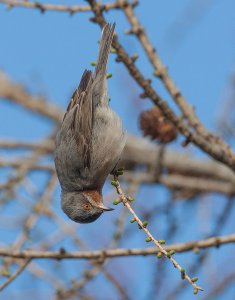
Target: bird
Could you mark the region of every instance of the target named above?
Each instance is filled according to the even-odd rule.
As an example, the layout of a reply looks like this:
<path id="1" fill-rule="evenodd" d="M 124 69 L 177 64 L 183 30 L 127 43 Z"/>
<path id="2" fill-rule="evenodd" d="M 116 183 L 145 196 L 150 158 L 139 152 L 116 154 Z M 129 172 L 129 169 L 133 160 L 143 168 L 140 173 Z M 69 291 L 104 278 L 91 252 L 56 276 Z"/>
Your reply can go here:
<path id="1" fill-rule="evenodd" d="M 107 87 L 107 78 L 106 68 L 115 29 L 115 24 L 106 24 L 103 29 L 99 47 L 99 52 L 94 74 L 89 70 L 85 70 L 83 74 L 78 87 L 74 92 L 71 98 L 63 119 L 61 126 L 56 135 L 54 157 L 55 167 L 61 188 L 61 208 L 68 217 L 75 222 L 80 223 L 89 223 L 93 222 L 99 218 L 103 212 L 114 210 L 105 206 L 103 202 L 102 189 L 109 174 L 114 172 L 122 154 L 126 141 L 126 133 L 123 127 L 122 122 L 118 115 L 110 108 Z"/>

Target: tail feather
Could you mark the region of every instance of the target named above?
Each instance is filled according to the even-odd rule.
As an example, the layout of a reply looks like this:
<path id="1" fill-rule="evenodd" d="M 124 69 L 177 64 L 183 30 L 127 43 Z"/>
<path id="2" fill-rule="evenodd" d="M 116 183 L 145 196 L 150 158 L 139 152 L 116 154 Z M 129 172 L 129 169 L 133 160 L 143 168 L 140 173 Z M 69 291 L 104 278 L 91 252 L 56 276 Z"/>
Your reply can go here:
<path id="1" fill-rule="evenodd" d="M 113 25 L 107 24 L 106 25 L 103 29 L 100 44 L 99 54 L 95 71 L 94 77 L 95 77 L 99 74 L 102 75 L 106 75 L 106 67 L 108 58 L 110 51 L 112 41 L 115 27 L 115 22 Z"/>
<path id="2" fill-rule="evenodd" d="M 106 72 L 106 68 L 112 42 L 114 33 L 115 26 L 115 22 L 113 25 L 107 23 L 103 29 L 100 44 L 99 53 L 96 68 L 94 74 L 94 81 L 93 100 L 93 105 L 95 106 L 106 98 L 107 98 L 107 93 Z M 105 99 L 106 103 L 108 99 Z"/>

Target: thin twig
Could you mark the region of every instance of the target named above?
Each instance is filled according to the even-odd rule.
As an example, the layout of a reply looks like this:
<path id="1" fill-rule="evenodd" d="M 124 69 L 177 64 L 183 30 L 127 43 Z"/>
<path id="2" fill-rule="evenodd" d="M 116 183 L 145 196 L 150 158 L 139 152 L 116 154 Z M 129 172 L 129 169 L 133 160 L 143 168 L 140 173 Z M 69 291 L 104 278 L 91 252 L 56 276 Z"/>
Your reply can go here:
<path id="1" fill-rule="evenodd" d="M 43 13 L 46 11 L 50 11 L 67 12 L 71 14 L 71 15 L 75 13 L 82 12 L 87 12 L 91 11 L 91 10 L 90 6 L 80 5 L 74 5 L 70 6 L 57 4 L 43 4 L 39 2 L 35 1 L 31 2 L 26 0 L 21 1 L 13 0 L 0 0 L 0 3 L 2 3 L 6 4 L 8 8 L 17 7 L 22 7 L 26 8 L 37 9 L 41 12 Z M 106 11 L 114 9 L 120 9 L 120 5 L 118 3 L 114 2 L 115 3 L 108 3 L 101 5 L 102 11 Z"/>
<path id="2" fill-rule="evenodd" d="M 160 253 L 162 254 L 172 262 L 175 268 L 177 268 L 180 272 L 184 274 L 183 276 L 194 288 L 194 293 L 196 293 L 199 291 L 203 291 L 203 289 L 195 283 L 193 279 L 189 276 L 181 266 L 173 257 L 162 245 L 158 240 L 154 238 L 154 237 L 143 223 L 139 218 L 132 208 L 130 204 L 129 199 L 124 193 L 117 178 L 115 178 L 115 182 L 114 185 L 116 188 L 118 194 L 123 204 L 129 211 L 132 215 L 135 220 L 138 224 L 140 228 L 142 228 L 147 235 L 149 239 L 149 241 L 152 241 L 156 246 L 159 250 Z"/>
<path id="3" fill-rule="evenodd" d="M 229 146 L 223 147 L 219 144 L 215 143 L 211 143 L 208 139 L 206 139 L 200 134 L 189 129 L 189 128 L 182 120 L 182 118 L 178 117 L 165 101 L 162 99 L 152 86 L 150 80 L 145 78 L 135 64 L 135 60 L 128 55 L 120 43 L 119 43 L 117 35 L 115 35 L 112 44 L 117 53 L 117 60 L 123 62 L 127 68 L 133 78 L 139 85 L 144 91 L 143 97 L 150 98 L 161 110 L 164 116 L 174 124 L 181 134 L 185 136 L 187 144 L 191 142 L 193 143 L 207 153 L 212 157 L 228 166 L 233 170 L 235 170 L 235 154 L 231 152 Z M 91 21 L 98 23 L 101 27 L 105 27 L 106 21 L 101 10 L 96 0 L 87 0 L 89 3 L 95 16 Z"/>
<path id="4" fill-rule="evenodd" d="M 6 248 L 0 248 L 0 256 L 7 257 L 23 259 L 27 258 L 38 259 L 83 259 L 92 260 L 96 259 L 100 260 L 103 258 L 108 258 L 135 256 L 139 256 L 156 255 L 159 251 L 154 246 L 149 248 L 133 248 L 123 249 L 119 248 L 113 249 L 106 249 L 94 251 L 76 251 L 72 252 L 62 251 L 53 251 L 31 250 L 13 250 Z M 163 247 L 167 253 L 168 251 L 174 250 L 178 253 L 180 253 L 213 247 L 219 247 L 226 244 L 235 244 L 235 234 L 225 236 L 208 238 L 208 239 L 196 241 L 192 241 L 184 243 L 179 243 L 168 245 Z"/>
<path id="5" fill-rule="evenodd" d="M 38 113 L 42 116 L 44 116 L 56 122 L 56 123 L 60 123 L 63 117 L 63 111 L 48 101 L 47 101 L 42 97 L 32 96 L 25 88 L 18 84 L 16 84 L 9 80 L 7 76 L 2 72 L 0 72 L 0 97 L 5 98 L 19 104 L 32 111 Z"/>
<path id="6" fill-rule="evenodd" d="M 14 280 L 20 275 L 30 262 L 31 260 L 29 257 L 19 268 L 16 272 L 9 277 L 0 287 L 0 291 L 1 291 L 5 288 Z"/>

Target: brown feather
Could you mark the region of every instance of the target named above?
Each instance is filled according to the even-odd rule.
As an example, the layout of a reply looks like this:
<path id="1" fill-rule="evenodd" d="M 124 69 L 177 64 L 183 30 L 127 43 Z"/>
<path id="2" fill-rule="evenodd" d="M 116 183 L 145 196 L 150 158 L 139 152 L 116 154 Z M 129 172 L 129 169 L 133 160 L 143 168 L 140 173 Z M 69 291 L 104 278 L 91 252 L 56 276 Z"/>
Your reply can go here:
<path id="1" fill-rule="evenodd" d="M 80 83 L 78 87 L 73 94 L 64 117 L 64 120 L 68 113 L 73 110 L 73 114 L 72 121 L 70 127 L 73 133 L 74 133 L 74 137 L 78 147 L 82 147 L 82 151 L 84 167 L 90 167 L 91 160 L 92 138 L 92 125 L 93 121 L 92 104 L 92 71 L 85 70 L 81 79 Z"/>

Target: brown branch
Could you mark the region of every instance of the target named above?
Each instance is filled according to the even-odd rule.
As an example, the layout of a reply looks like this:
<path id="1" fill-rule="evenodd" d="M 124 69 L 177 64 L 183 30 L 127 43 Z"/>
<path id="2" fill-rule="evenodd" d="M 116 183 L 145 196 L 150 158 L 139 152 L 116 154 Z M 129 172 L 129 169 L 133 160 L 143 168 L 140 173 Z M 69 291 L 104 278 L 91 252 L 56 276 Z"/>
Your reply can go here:
<path id="1" fill-rule="evenodd" d="M 210 193 L 212 192 L 224 194 L 230 196 L 235 194 L 235 185 L 233 181 L 229 182 L 226 182 L 214 179 L 208 178 L 202 178 L 194 176 L 185 175 L 185 176 L 177 174 L 161 175 L 157 177 L 150 173 L 133 171 L 125 171 L 125 172 L 122 178 L 126 181 L 130 182 L 133 181 L 140 182 L 143 184 L 151 184 L 158 183 L 162 184 L 171 189 L 189 190 L 195 193 Z"/>
<path id="2" fill-rule="evenodd" d="M 35 259 L 79 259 L 92 260 L 96 259 L 99 260 L 107 258 L 125 257 L 134 256 L 142 256 L 155 255 L 160 251 L 155 247 L 154 247 L 140 249 L 136 248 L 126 249 L 108 249 L 93 251 L 76 251 L 72 252 L 62 251 L 55 251 L 27 250 L 20 251 L 18 250 L 14 251 L 10 249 L 0 249 L 0 256 L 4 257 L 8 257 L 20 259 L 24 259 L 28 258 Z M 235 244 L 235 234 L 225 236 L 217 237 L 213 237 L 203 240 L 193 241 L 182 243 L 177 243 L 169 245 L 162 247 L 168 252 L 174 250 L 178 253 L 182 253 L 196 250 L 222 246 L 228 244 Z"/>
<path id="3" fill-rule="evenodd" d="M 38 219 L 40 214 L 43 214 L 52 199 L 52 196 L 55 188 L 57 184 L 57 177 L 55 173 L 55 171 L 50 177 L 47 182 L 43 191 L 37 202 L 34 205 L 31 213 L 26 219 L 23 226 L 23 230 L 19 233 L 19 235 L 13 245 L 12 248 L 17 250 L 18 249 L 23 246 L 25 242 L 29 236 L 31 230 L 36 223 Z"/>
<path id="4" fill-rule="evenodd" d="M 32 143 L 19 141 L 11 140 L 0 140 L 0 148 L 5 149 L 23 149 L 35 151 L 40 151 L 40 153 L 52 153 L 54 148 L 54 143 L 53 141 L 44 139 L 46 140 L 41 141 L 37 143 Z"/>
<path id="5" fill-rule="evenodd" d="M 235 281 L 235 272 L 232 273 L 228 275 L 223 279 L 219 282 L 217 282 L 217 285 L 207 294 L 203 300 L 207 300 L 214 299 L 226 289 L 227 289 L 229 285 Z"/>
<path id="6" fill-rule="evenodd" d="M 163 157 L 161 161 L 162 167 L 166 172 L 181 175 L 186 175 L 190 177 L 200 177 L 220 180 L 228 183 L 235 184 L 235 175 L 229 168 L 215 161 L 197 158 L 189 156 L 189 154 L 170 150 L 165 148 Z M 136 137 L 131 135 L 128 135 L 126 146 L 122 158 L 119 165 L 121 166 L 125 166 L 126 170 L 132 170 L 138 165 L 144 165 L 149 168 L 152 167 L 153 169 L 157 168 L 157 159 L 159 156 L 161 147 L 155 144 L 150 142 L 145 138 Z M 31 143 L 19 141 L 4 140 L 0 140 L 0 148 L 11 149 L 16 149 L 37 150 L 43 153 L 53 154 L 54 148 L 54 142 L 50 139 L 46 139 L 38 143 Z M 0 162 L 0 167 L 9 167 L 18 168 L 20 165 L 24 165 L 28 162 L 20 158 L 16 158 L 14 161 L 1 159 Z M 43 165 L 30 165 L 30 168 L 35 169 L 48 170 L 52 171 L 54 167 L 51 165 Z"/>
<path id="7" fill-rule="evenodd" d="M 125 14 L 129 22 L 132 26 L 130 32 L 136 36 L 146 53 L 148 57 L 150 62 L 154 68 L 154 75 L 158 77 L 163 83 L 165 87 L 173 99 L 180 109 L 185 119 L 187 119 L 189 124 L 203 137 L 211 141 L 211 142 L 220 144 L 224 151 L 228 153 L 232 153 L 228 145 L 218 137 L 211 134 L 204 126 L 200 121 L 196 115 L 194 108 L 190 106 L 169 74 L 167 69 L 162 62 L 155 49 L 150 41 L 148 36 L 144 28 L 135 14 L 133 5 L 127 5 L 129 2 L 126 0 L 117 0 Z"/>
<path id="8" fill-rule="evenodd" d="M 235 194 L 234 177 L 230 178 L 227 182 L 222 180 L 206 178 L 202 178 L 194 176 L 185 175 L 185 176 L 178 174 L 161 175 L 156 178 L 154 174 L 142 172 L 125 171 L 125 174 L 123 175 L 123 179 L 129 182 L 134 182 L 146 184 L 152 184 L 157 183 L 162 184 L 172 189 L 190 190 L 196 193 L 219 193 L 224 194 L 230 196 Z M 19 159 L 14 161 L 2 160 L 0 158 L 0 167 L 9 167 L 18 169 L 24 166 L 24 170 L 32 171 L 55 172 L 54 164 L 41 164 L 31 163 L 26 160 Z M 5 183 L 0 183 L 0 190 L 7 189 L 11 187 L 23 177 L 21 176 L 17 176 L 10 179 Z"/>
<path id="9" fill-rule="evenodd" d="M 23 166 L 25 170 L 34 170 L 41 171 L 54 172 L 55 169 L 53 164 L 38 164 L 32 161 L 30 161 L 26 159 L 17 159 L 16 157 L 16 160 L 6 160 L 0 159 L 0 167 L 4 167 L 7 168 L 11 167 L 12 168 L 21 168 L 23 164 Z"/>
<path id="10" fill-rule="evenodd" d="M 22 7 L 26 8 L 37 9 L 42 12 L 49 11 L 67 12 L 71 14 L 72 14 L 80 12 L 87 12 L 91 11 L 91 10 L 90 6 L 81 5 L 77 5 L 69 6 L 57 4 L 42 4 L 39 2 L 32 2 L 24 0 L 23 1 L 11 0 L 0 0 L 0 3 L 2 3 L 6 4 L 8 8 L 17 7 Z M 120 5 L 116 2 L 112 3 L 108 3 L 100 5 L 103 11 L 106 11 L 114 9 L 120 9 Z"/>
<path id="11" fill-rule="evenodd" d="M 7 78 L 5 74 L 0 73 L 0 97 L 5 98 L 15 103 L 19 104 L 28 109 L 39 114 L 48 118 L 56 122 L 56 123 L 60 123 L 62 119 L 63 115 L 63 111 L 56 106 L 48 102 L 44 98 L 40 97 L 33 96 L 28 92 L 20 85 L 12 82 Z"/>
<path id="12" fill-rule="evenodd" d="M 114 275 L 109 272 L 106 270 L 104 270 L 104 274 L 106 277 L 112 284 L 115 288 L 119 294 L 120 295 L 120 299 L 125 300 L 127 300 L 131 298 L 128 295 L 126 290 L 114 276 Z"/>
<path id="13" fill-rule="evenodd" d="M 116 178 L 114 175 L 114 180 L 113 184 L 116 188 L 120 200 L 123 204 L 129 211 L 132 215 L 133 216 L 133 220 L 137 222 L 139 227 L 140 228 L 145 232 L 147 236 L 148 242 L 153 242 L 156 246 L 158 250 L 158 254 L 159 253 L 170 260 L 175 268 L 177 268 L 181 273 L 181 277 L 183 272 L 183 278 L 187 280 L 193 287 L 194 288 L 194 292 L 196 295 L 199 291 L 203 291 L 203 289 L 195 283 L 195 282 L 185 271 L 177 261 L 173 258 L 173 254 L 169 252 L 163 247 L 161 242 L 154 237 L 140 219 L 132 208 L 130 204 L 129 199 L 123 192 L 119 182 Z M 171 250 L 175 253 L 175 249 Z"/>
<path id="14" fill-rule="evenodd" d="M 124 180 L 146 183 L 159 183 L 173 189 L 187 189 L 196 192 L 218 192 L 227 195 L 233 195 L 235 192 L 235 176 L 233 172 L 224 166 L 214 161 L 209 161 L 192 158 L 185 154 L 174 152 L 166 149 L 161 162 L 163 168 L 168 174 L 160 174 L 157 178 L 152 172 L 145 172 L 127 171 L 132 170 L 135 165 L 146 165 L 156 170 L 156 159 L 159 155 L 160 148 L 144 139 L 128 135 L 127 144 L 120 165 L 126 167 L 126 171 L 123 177 Z M 14 160 L 0 159 L 0 167 L 22 169 L 32 171 L 54 172 L 54 165 L 38 163 L 29 159 L 15 158 Z M 51 140 L 46 139 L 39 143 L 29 143 L 17 141 L 0 141 L 0 148 L 15 149 L 28 149 L 38 151 L 41 153 L 53 154 L 54 144 Z M 12 180 L 0 184 L 0 189 L 5 189 L 12 185 L 15 181 L 14 177 Z"/>
<path id="15" fill-rule="evenodd" d="M 72 296 L 76 295 L 77 291 L 82 289 L 92 280 L 99 274 L 100 274 L 102 271 L 107 278 L 105 270 L 106 271 L 105 267 L 109 263 L 108 259 L 102 257 L 98 262 L 93 262 L 91 267 L 83 272 L 82 277 L 79 281 L 75 282 L 72 287 L 67 290 L 64 291 L 59 294 L 59 299 L 67 299 Z M 115 223 L 115 231 L 114 231 L 112 239 L 107 248 L 117 248 L 119 242 L 123 235 L 125 223 L 128 211 L 125 208 L 120 214 L 117 219 Z M 129 185 L 127 190 L 129 194 L 135 195 L 139 187 L 139 185 L 135 183 L 133 183 Z M 122 299 L 124 299 L 123 296 Z"/>
<path id="16" fill-rule="evenodd" d="M 31 259 L 30 258 L 28 259 L 20 266 L 18 270 L 7 279 L 0 287 L 0 291 L 1 291 L 5 288 L 20 275 L 28 265 L 30 263 Z"/>
<path id="17" fill-rule="evenodd" d="M 142 25 L 136 15 L 131 5 L 125 5 L 126 0 L 118 0 L 118 2 L 125 14 L 127 19 L 131 25 L 130 33 L 134 34 L 137 38 L 145 51 L 148 57 L 151 64 L 153 65 L 156 76 L 160 78 L 169 93 L 181 110 L 184 117 L 188 119 L 190 125 L 198 131 L 201 135 L 206 136 L 209 134 L 201 123 L 197 117 L 193 108 L 189 105 L 177 86 L 170 76 L 165 65 L 163 64 L 151 42 L 150 41 L 148 36 Z"/>
<path id="18" fill-rule="evenodd" d="M 119 42 L 117 35 L 115 35 L 113 41 L 112 45 L 117 53 L 117 60 L 123 62 L 129 71 L 131 75 L 136 81 L 144 90 L 144 96 L 150 98 L 161 110 L 165 117 L 169 119 L 186 138 L 187 142 L 192 142 L 211 156 L 215 159 L 223 163 L 228 166 L 235 171 L 235 155 L 231 153 L 229 147 L 225 148 L 216 143 L 212 143 L 196 132 L 192 132 L 185 123 L 183 123 L 181 118 L 179 118 L 163 99 L 158 95 L 151 85 L 150 80 L 144 78 L 144 77 L 140 71 L 136 66 L 133 59 L 127 54 Z M 97 23 L 102 27 L 106 24 L 105 18 L 103 16 L 102 11 L 99 6 L 95 0 L 87 0 L 89 3 L 95 15 L 95 17 L 91 20 Z"/>

